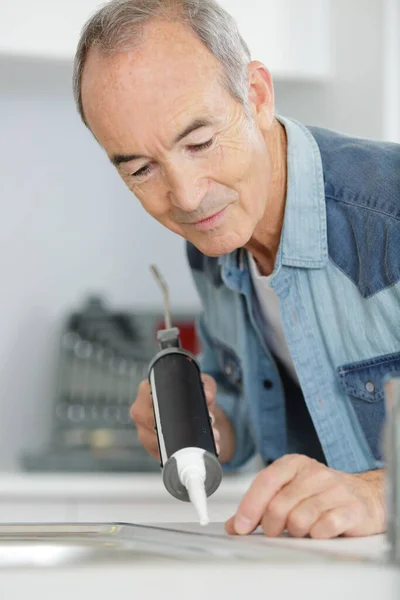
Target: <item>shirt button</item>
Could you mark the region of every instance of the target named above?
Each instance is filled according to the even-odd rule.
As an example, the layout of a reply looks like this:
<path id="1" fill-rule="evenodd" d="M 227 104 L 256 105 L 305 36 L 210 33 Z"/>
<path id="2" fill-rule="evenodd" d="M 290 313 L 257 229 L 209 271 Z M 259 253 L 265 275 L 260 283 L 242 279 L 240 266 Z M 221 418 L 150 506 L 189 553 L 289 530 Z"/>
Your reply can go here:
<path id="1" fill-rule="evenodd" d="M 272 388 L 273 386 L 273 384 L 271 380 L 267 379 L 266 378 L 263 382 L 263 384 L 264 388 L 268 390 Z"/>
<path id="2" fill-rule="evenodd" d="M 373 382 L 372 381 L 368 381 L 365 385 L 366 390 L 370 393 L 374 392 L 375 390 L 375 386 Z"/>
<path id="3" fill-rule="evenodd" d="M 227 364 L 225 368 L 225 372 L 228 376 L 232 374 L 233 371 L 232 366 L 231 364 Z"/>

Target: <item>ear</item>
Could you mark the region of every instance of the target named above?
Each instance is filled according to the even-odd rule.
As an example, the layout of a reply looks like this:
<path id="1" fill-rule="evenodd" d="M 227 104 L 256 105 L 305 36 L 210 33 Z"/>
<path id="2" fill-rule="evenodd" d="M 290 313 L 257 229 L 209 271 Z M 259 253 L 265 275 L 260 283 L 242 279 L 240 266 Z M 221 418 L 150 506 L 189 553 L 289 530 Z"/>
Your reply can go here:
<path id="1" fill-rule="evenodd" d="M 248 98 L 250 107 L 252 111 L 253 115 L 261 130 L 268 130 L 271 126 L 274 120 L 274 93 L 272 77 L 269 71 L 261 62 L 253 61 L 248 65 Z"/>

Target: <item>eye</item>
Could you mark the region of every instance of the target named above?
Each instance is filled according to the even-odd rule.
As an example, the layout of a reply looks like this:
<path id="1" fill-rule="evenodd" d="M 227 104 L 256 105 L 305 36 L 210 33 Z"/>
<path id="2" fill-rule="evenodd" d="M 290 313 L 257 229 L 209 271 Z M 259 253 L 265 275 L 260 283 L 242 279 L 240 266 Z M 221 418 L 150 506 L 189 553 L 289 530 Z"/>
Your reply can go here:
<path id="1" fill-rule="evenodd" d="M 151 170 L 151 169 L 150 165 L 145 165 L 137 171 L 132 174 L 131 173 L 131 177 L 138 178 L 143 177 L 149 174 Z"/>
<path id="2" fill-rule="evenodd" d="M 193 152 L 200 152 L 200 151 L 208 149 L 213 144 L 214 140 L 214 138 L 212 138 L 206 142 L 200 144 L 187 146 Z"/>

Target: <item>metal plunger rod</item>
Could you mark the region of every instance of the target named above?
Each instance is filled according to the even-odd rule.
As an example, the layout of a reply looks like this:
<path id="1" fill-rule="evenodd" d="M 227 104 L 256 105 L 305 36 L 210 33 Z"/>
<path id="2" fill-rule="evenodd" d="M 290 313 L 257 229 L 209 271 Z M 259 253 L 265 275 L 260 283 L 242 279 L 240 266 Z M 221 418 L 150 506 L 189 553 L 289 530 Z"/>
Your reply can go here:
<path id="1" fill-rule="evenodd" d="M 150 269 L 154 276 L 162 291 L 164 299 L 165 326 L 166 329 L 171 329 L 172 325 L 171 313 L 170 308 L 170 302 L 168 286 L 155 265 L 150 265 Z"/>

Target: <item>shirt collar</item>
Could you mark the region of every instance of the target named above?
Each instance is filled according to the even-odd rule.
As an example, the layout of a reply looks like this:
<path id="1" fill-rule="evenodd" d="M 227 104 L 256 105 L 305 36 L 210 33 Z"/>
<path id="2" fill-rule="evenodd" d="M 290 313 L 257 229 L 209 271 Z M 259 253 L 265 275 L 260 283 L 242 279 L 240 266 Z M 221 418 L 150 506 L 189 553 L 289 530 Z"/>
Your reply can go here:
<path id="1" fill-rule="evenodd" d="M 278 120 L 284 125 L 287 136 L 287 193 L 284 220 L 281 239 L 274 271 L 275 275 L 281 265 L 317 269 L 325 266 L 328 259 L 324 181 L 321 157 L 317 143 L 307 128 L 295 120 L 277 116 Z M 241 248 L 230 253 L 219 257 L 219 263 L 222 267 L 223 276 L 225 283 L 233 287 L 241 287 L 241 277 L 245 261 L 245 251 Z"/>
<path id="2" fill-rule="evenodd" d="M 328 253 L 326 223 L 326 208 L 323 171 L 321 157 L 317 143 L 307 128 L 292 119 L 277 117 L 284 126 L 287 134 L 287 191 L 284 221 L 277 261 L 284 265 L 296 267 L 321 268 L 325 266 L 328 258 Z"/>

